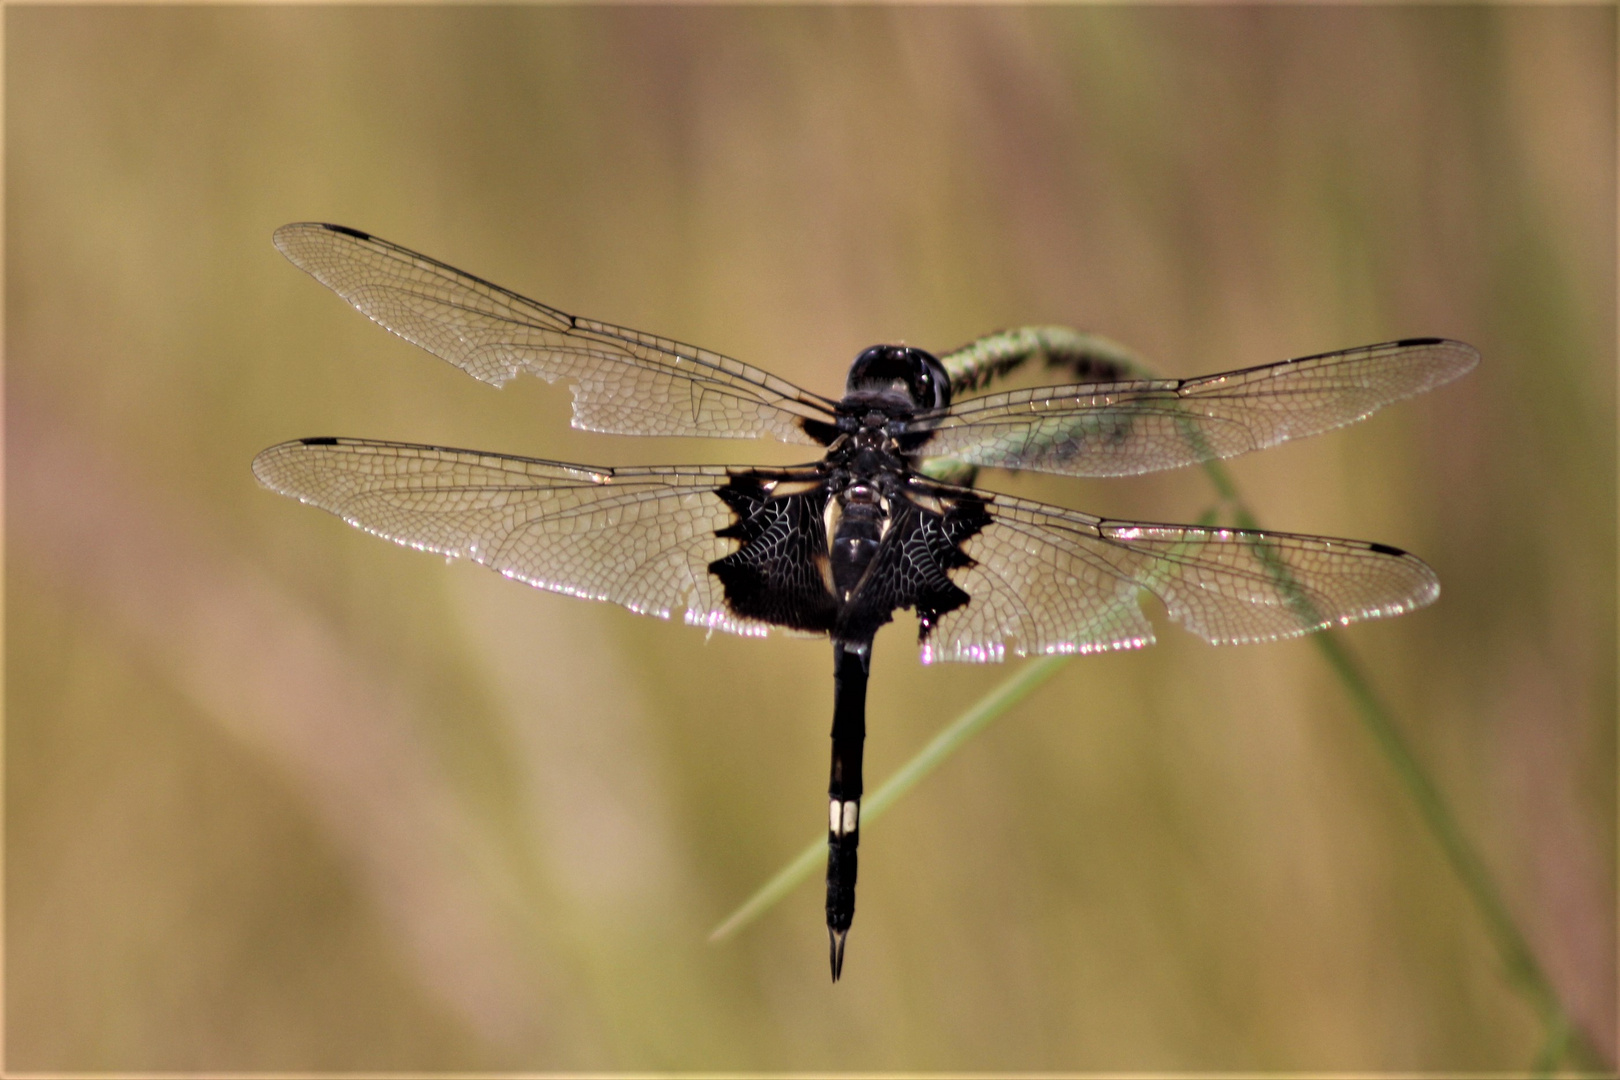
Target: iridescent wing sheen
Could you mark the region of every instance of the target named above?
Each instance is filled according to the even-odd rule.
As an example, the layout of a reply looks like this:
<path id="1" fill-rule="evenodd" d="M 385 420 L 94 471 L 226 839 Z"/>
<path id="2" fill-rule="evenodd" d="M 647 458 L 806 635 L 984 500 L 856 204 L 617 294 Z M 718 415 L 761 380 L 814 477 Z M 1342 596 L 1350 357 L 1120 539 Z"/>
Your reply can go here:
<path id="1" fill-rule="evenodd" d="M 1171 618 L 1211 643 L 1230 644 L 1281 639 L 1360 620 L 1395 615 L 1431 603 L 1440 588 L 1433 570 L 1416 557 L 1385 545 L 1295 534 L 1114 521 L 1025 500 L 976 493 L 987 501 L 990 523 L 962 544 L 972 564 L 953 570 L 951 580 L 971 597 L 967 604 L 943 615 L 922 644 L 923 661 L 1001 661 L 1005 656 L 1088 652 L 1141 647 L 1155 640 L 1139 604 L 1140 593 L 1151 593 L 1163 602 Z"/>
<path id="2" fill-rule="evenodd" d="M 926 457 L 953 458 L 969 464 L 1082 476 L 1135 475 L 1244 453 L 1356 422 L 1387 404 L 1423 392 L 1463 375 L 1477 364 L 1478 351 L 1461 342 L 1430 337 L 1363 347 L 1195 379 L 1084 383 L 1007 392 L 966 400 L 940 413 L 919 416 L 907 426 L 910 434 L 933 433 L 919 451 Z"/>
<path id="3" fill-rule="evenodd" d="M 834 404 L 759 369 L 709 351 L 618 326 L 572 316 L 394 244 L 346 227 L 315 223 L 286 224 L 274 234 L 275 244 L 289 259 L 385 328 L 458 366 L 480 380 L 500 386 L 522 371 L 574 384 L 574 427 L 597 432 L 657 436 L 768 437 L 791 443 L 820 445 L 804 431 L 803 420 L 827 422 Z"/>
<path id="4" fill-rule="evenodd" d="M 716 493 L 732 476 L 725 467 L 592 468 L 533 459 L 401 443 L 352 439 L 310 439 L 279 444 L 260 453 L 252 463 L 255 475 L 264 486 L 336 514 L 354 526 L 403 545 L 474 561 L 533 586 L 582 598 L 612 601 L 640 613 L 666 618 L 680 613 L 691 624 L 748 635 L 764 635 L 766 624 L 732 614 L 709 564 L 735 551 L 738 543 L 715 535 L 733 522 L 734 512 Z"/>
<path id="5" fill-rule="evenodd" d="M 407 546 L 474 561 L 534 586 L 583 598 L 613 601 L 634 611 L 740 634 L 761 635 L 783 620 L 741 616 L 729 605 L 716 563 L 737 552 L 738 491 L 776 480 L 805 481 L 812 473 L 704 466 L 607 469 L 420 445 L 355 439 L 309 439 L 273 446 L 254 459 L 254 473 L 265 486 L 333 513 L 359 528 Z M 962 542 L 963 559 L 940 560 L 939 567 L 967 602 L 938 616 L 923 646 L 923 661 L 998 661 L 1005 656 L 1141 647 L 1154 639 L 1138 601 L 1143 590 L 1161 598 L 1173 619 L 1212 643 L 1233 643 L 1274 639 L 1418 608 L 1439 595 L 1434 573 L 1416 557 L 1382 545 L 1289 534 L 1110 521 L 1044 504 L 975 492 L 970 501 L 988 512 L 986 523 Z"/>

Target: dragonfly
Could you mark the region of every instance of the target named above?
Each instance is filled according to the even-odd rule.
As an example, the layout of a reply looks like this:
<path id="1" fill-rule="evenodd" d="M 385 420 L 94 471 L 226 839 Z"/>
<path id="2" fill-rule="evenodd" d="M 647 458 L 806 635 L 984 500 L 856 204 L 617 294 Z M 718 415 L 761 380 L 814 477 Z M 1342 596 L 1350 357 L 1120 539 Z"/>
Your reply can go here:
<path id="1" fill-rule="evenodd" d="M 571 385 L 573 427 L 617 435 L 767 439 L 814 448 L 817 459 L 792 467 L 725 465 L 599 467 L 481 451 L 358 438 L 306 437 L 264 449 L 251 464 L 258 482 L 398 544 L 479 563 L 525 584 L 715 631 L 760 637 L 774 630 L 831 639 L 834 663 L 825 906 L 832 980 L 839 980 L 855 909 L 867 685 L 874 637 L 900 610 L 914 613 L 923 664 L 1140 648 L 1155 640 L 1140 599 L 1151 593 L 1184 628 L 1213 644 L 1263 642 L 1415 610 L 1438 598 L 1438 576 L 1418 557 L 1386 544 L 1272 531 L 1108 519 L 974 486 L 981 467 L 1085 477 L 1124 477 L 1222 459 L 1337 428 L 1464 375 L 1478 363 L 1477 350 L 1454 339 L 1410 338 L 1180 381 L 1152 378 L 1110 341 L 1057 326 L 998 331 L 940 356 L 902 343 L 868 347 L 852 361 L 841 398 L 825 397 L 727 356 L 633 329 L 574 316 L 354 228 L 302 222 L 277 229 L 273 242 L 287 258 L 383 327 L 497 388 L 524 372 Z M 990 391 L 1031 373 L 1064 380 L 1056 385 Z"/>

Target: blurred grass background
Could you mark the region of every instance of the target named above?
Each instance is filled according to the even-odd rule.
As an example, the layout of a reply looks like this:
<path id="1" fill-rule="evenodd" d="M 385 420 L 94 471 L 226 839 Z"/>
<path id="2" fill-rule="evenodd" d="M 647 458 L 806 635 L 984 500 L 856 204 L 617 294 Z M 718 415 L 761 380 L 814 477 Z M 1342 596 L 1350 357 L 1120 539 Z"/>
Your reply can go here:
<path id="1" fill-rule="evenodd" d="M 1446 589 L 1435 608 L 1345 633 L 1485 856 L 1570 1014 L 1611 1063 L 1615 1052 L 1615 13 L 1611 8 L 455 9 L 7 8 L 6 13 L 6 1065 L 12 1069 L 1515 1070 L 1533 1059 L 1544 1033 L 1505 981 L 1477 915 L 1308 641 L 1217 651 L 1164 624 L 1154 650 L 1078 660 L 969 746 L 864 837 L 861 904 L 843 983 L 827 984 L 819 887 L 808 886 L 734 941 L 710 948 L 706 932 L 814 834 L 822 818 L 831 688 L 824 644 L 717 637 L 523 587 L 375 540 L 256 487 L 246 467 L 256 450 L 289 437 L 343 433 L 603 463 L 797 460 L 792 447 L 604 438 L 567 429 L 568 392 L 526 379 L 498 393 L 380 331 L 279 258 L 268 234 L 288 220 L 331 220 L 375 232 L 565 309 L 696 342 L 832 394 L 860 347 L 899 339 L 940 351 L 1003 325 L 1062 322 L 1112 336 L 1181 377 L 1401 336 L 1453 335 L 1483 350 L 1475 375 L 1351 429 L 1233 463 L 1249 503 L 1268 526 L 1395 543 L 1432 561 Z M 904 622 L 878 639 L 867 771 L 878 782 L 1006 670 L 919 666 Z M 1191 521 L 1210 498 L 1197 470 L 1134 481 L 985 480 L 1096 513 Z"/>

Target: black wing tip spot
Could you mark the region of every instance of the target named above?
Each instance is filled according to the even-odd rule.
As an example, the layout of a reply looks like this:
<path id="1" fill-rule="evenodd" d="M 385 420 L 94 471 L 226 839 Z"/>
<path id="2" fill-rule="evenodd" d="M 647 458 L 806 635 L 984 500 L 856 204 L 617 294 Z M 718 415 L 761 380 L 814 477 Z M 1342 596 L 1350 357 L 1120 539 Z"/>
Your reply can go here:
<path id="1" fill-rule="evenodd" d="M 330 446 L 338 444 L 339 439 L 335 437 L 312 437 L 299 440 L 302 445 L 311 446 Z"/>
<path id="2" fill-rule="evenodd" d="M 373 235 L 351 227 L 333 224 L 322 224 L 321 227 L 327 230 L 362 240 L 370 240 L 374 239 Z"/>
<path id="3" fill-rule="evenodd" d="M 1396 547 L 1376 542 L 1370 542 L 1367 547 L 1374 552 L 1395 557 L 1406 557 L 1409 553 Z"/>
<path id="4" fill-rule="evenodd" d="M 1448 343 L 1448 339 L 1436 337 L 1419 337 L 1402 339 L 1394 343 L 1399 347 L 1435 346 Z"/>

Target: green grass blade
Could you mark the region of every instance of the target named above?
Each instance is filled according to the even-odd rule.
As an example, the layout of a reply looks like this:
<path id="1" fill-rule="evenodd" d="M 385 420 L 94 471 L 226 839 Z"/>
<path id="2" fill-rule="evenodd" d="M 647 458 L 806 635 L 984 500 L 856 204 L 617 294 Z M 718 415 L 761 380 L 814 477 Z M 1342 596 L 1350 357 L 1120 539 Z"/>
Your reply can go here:
<path id="1" fill-rule="evenodd" d="M 862 809 L 863 825 L 880 815 L 958 749 L 962 744 L 1020 701 L 1071 659 L 1069 655 L 1051 655 L 1024 662 L 1014 674 L 991 691 L 944 729 L 917 754 L 885 781 L 864 803 Z"/>
<path id="2" fill-rule="evenodd" d="M 1313 643 L 1333 671 L 1374 743 L 1416 806 L 1420 816 L 1484 922 L 1496 948 L 1506 981 L 1529 1002 L 1547 1032 L 1534 1071 L 1550 1075 L 1571 1051 L 1590 1067 L 1603 1068 L 1604 1062 L 1571 1019 L 1508 908 L 1485 861 L 1457 819 L 1441 791 L 1412 750 L 1393 715 L 1375 691 L 1368 677 L 1334 632 L 1325 630 L 1311 636 Z M 1242 501 L 1232 480 L 1218 461 L 1208 460 L 1203 465 L 1212 483 L 1226 502 L 1236 526 L 1257 531 L 1261 526 Z"/>
<path id="3" fill-rule="evenodd" d="M 1543 1045 L 1539 1050 L 1532 1066 L 1532 1074 L 1537 1077 L 1551 1077 L 1556 1074 L 1570 1048 L 1571 1039 L 1574 1034 L 1568 1022 L 1564 1020 L 1549 1023 Z"/>
<path id="4" fill-rule="evenodd" d="M 1071 656 L 1048 656 L 1022 664 L 1011 677 L 1001 683 L 950 724 L 862 802 L 861 827 L 866 830 L 884 811 L 954 753 L 964 742 L 1016 704 L 1070 660 Z M 819 868 L 826 857 L 826 841 L 824 836 L 814 841 L 711 932 L 710 942 L 722 941 L 758 918 Z"/>
<path id="5" fill-rule="evenodd" d="M 1016 704 L 1074 657 L 1057 654 L 1028 661 L 951 723 L 862 802 L 861 827 L 867 829 L 889 807 L 956 751 L 962 744 Z M 817 869 L 826 853 L 826 840 L 822 838 L 813 841 L 730 915 L 716 927 L 708 939 L 712 942 L 723 941 L 770 909 Z M 1213 507 L 1200 516 L 1197 523 L 1205 527 L 1214 523 L 1218 513 Z"/>
<path id="6" fill-rule="evenodd" d="M 824 837 L 818 837 L 724 920 L 712 931 L 708 939 L 713 944 L 729 938 L 739 930 L 755 921 L 813 873 L 826 860 L 827 844 Z"/>
<path id="7" fill-rule="evenodd" d="M 1601 1071 L 1609 1067 L 1571 1018 L 1507 906 L 1477 846 L 1469 838 L 1439 788 L 1422 765 L 1363 671 L 1332 630 L 1313 634 L 1314 643 L 1337 678 L 1374 743 L 1418 809 L 1420 817 L 1483 920 L 1497 950 L 1505 979 L 1529 1004 L 1544 1025 L 1544 1041 L 1533 1066 L 1536 1074 L 1551 1075 L 1571 1055 L 1586 1068 Z M 978 732 L 1048 678 L 1072 657 L 1051 655 L 1026 664 L 948 726 L 888 780 L 863 805 L 863 829 Z M 826 851 L 825 839 L 816 839 L 713 931 L 710 942 L 722 941 L 766 912 L 819 867 Z M 1202 467 L 1237 528 L 1261 530 L 1221 462 L 1206 454 Z M 1287 586 L 1287 569 L 1281 562 L 1263 559 Z M 1185 433 L 1201 449 L 1204 441 L 1194 422 Z M 1198 520 L 1201 525 L 1213 524 L 1218 514 L 1211 509 Z"/>

